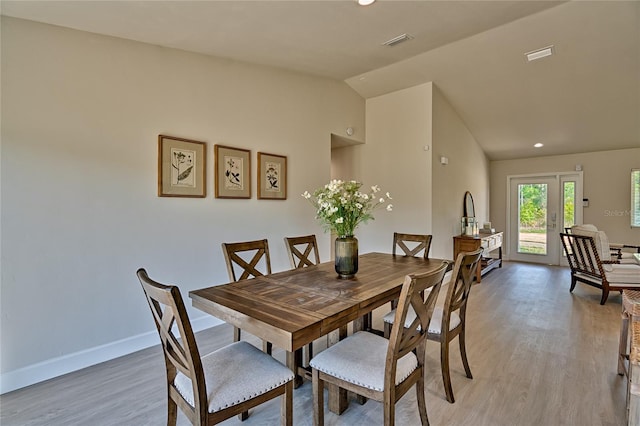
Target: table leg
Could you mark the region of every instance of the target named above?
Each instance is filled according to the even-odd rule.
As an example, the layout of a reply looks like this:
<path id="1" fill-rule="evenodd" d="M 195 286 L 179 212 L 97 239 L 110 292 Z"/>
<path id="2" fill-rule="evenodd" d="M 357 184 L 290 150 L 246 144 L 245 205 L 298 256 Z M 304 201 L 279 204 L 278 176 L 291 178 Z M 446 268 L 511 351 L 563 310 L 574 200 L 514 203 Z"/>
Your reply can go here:
<path id="1" fill-rule="evenodd" d="M 347 391 L 338 387 L 338 386 L 332 384 L 328 384 L 328 406 L 330 411 L 337 414 L 341 414 L 348 407 Z M 345 338 L 347 335 L 347 327 L 343 326 L 327 335 L 327 346 L 330 346 Z"/>
<path id="2" fill-rule="evenodd" d="M 303 376 L 300 375 L 299 369 L 302 368 L 302 349 L 299 349 L 293 352 L 286 351 L 286 361 L 287 367 L 291 369 L 295 373 L 294 382 L 294 388 L 297 388 L 301 386 L 303 382 Z"/>

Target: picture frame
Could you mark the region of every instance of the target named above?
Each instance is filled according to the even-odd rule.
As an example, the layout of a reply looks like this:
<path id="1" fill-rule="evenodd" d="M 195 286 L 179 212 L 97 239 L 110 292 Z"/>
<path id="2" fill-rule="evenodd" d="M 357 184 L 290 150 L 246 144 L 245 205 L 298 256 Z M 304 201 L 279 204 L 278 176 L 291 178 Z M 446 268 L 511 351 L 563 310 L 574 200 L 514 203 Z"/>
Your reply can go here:
<path id="1" fill-rule="evenodd" d="M 287 200 L 287 156 L 258 152 L 258 166 L 257 170 L 258 176 L 257 182 L 258 192 L 258 199 Z"/>
<path id="2" fill-rule="evenodd" d="M 246 199 L 251 198 L 251 151 L 244 149 L 220 145 L 214 145 L 215 163 L 215 198 Z"/>
<path id="3" fill-rule="evenodd" d="M 159 197 L 187 197 L 202 198 L 206 197 L 206 143 L 188 139 L 164 135 L 158 135 L 158 180 L 157 184 Z"/>

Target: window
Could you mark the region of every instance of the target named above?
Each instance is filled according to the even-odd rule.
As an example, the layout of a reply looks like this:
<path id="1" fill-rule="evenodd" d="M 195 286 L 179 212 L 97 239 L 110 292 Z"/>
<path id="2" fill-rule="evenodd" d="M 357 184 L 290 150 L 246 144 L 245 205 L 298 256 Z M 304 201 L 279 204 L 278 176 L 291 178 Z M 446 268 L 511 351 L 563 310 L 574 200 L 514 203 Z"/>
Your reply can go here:
<path id="1" fill-rule="evenodd" d="M 631 174 L 631 227 L 640 227 L 640 169 L 632 169 Z"/>

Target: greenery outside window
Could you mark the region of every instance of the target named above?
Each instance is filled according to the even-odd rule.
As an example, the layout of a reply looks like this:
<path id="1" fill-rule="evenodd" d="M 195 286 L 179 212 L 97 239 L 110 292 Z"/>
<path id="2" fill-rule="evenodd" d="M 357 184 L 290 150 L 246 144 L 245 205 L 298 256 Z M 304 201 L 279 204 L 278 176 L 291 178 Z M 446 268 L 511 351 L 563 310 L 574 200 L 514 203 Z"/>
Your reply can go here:
<path id="1" fill-rule="evenodd" d="M 640 227 L 640 169 L 632 169 L 631 174 L 631 227 Z"/>

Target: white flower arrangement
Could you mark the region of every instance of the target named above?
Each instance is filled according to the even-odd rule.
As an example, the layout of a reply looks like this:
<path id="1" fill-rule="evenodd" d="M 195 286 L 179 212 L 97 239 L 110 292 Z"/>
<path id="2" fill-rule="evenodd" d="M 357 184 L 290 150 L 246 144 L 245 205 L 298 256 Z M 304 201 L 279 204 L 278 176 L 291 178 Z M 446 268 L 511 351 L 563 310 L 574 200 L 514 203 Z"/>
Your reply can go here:
<path id="1" fill-rule="evenodd" d="M 385 197 L 379 195 L 380 189 L 377 185 L 372 186 L 370 193 L 361 192 L 362 183 L 355 181 L 346 182 L 339 180 L 332 180 L 323 187 L 319 188 L 311 195 L 307 190 L 301 195 L 316 207 L 316 218 L 321 221 L 325 230 L 332 231 L 340 237 L 352 237 L 357 226 L 370 220 L 374 220 L 372 213 L 392 199 L 388 191 Z M 394 205 L 386 204 L 386 211 L 392 211 Z"/>

